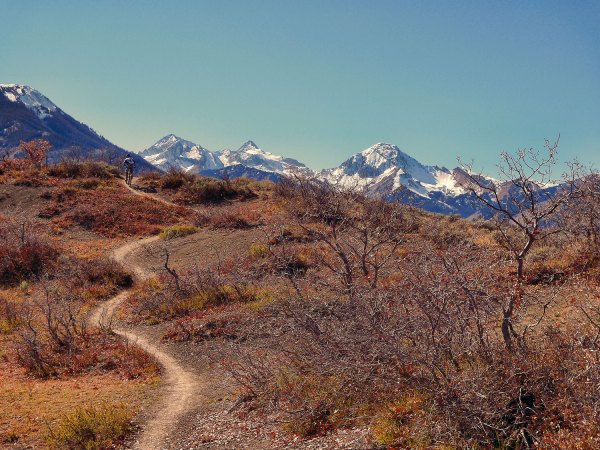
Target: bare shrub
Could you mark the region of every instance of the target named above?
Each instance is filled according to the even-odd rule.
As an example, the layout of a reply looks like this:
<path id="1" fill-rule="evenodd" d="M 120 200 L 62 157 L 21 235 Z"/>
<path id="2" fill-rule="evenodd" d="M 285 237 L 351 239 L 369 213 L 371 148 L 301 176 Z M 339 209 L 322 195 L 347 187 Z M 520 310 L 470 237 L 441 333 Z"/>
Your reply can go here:
<path id="1" fill-rule="evenodd" d="M 162 230 L 160 234 L 161 239 L 167 240 L 179 237 L 184 237 L 195 233 L 199 231 L 197 227 L 193 225 L 173 225 L 175 226 L 168 227 Z"/>
<path id="2" fill-rule="evenodd" d="M 585 335 L 576 327 L 563 330 L 553 325 L 546 313 L 567 292 L 568 286 L 548 283 L 540 287 L 515 282 L 513 260 L 488 229 L 456 219 L 447 220 L 431 215 L 420 215 L 410 208 L 390 209 L 355 193 L 332 190 L 317 182 L 299 180 L 279 184 L 277 198 L 294 224 L 274 226 L 267 232 L 265 244 L 252 246 L 253 273 L 273 284 L 273 275 L 289 282 L 290 290 L 279 289 L 271 300 L 233 324 L 224 335 L 212 334 L 205 328 L 212 316 L 183 319 L 169 331 L 174 339 L 209 341 L 216 360 L 229 372 L 261 411 L 273 415 L 289 429 L 307 436 L 342 426 L 369 425 L 377 442 L 401 448 L 434 448 L 444 446 L 460 448 L 529 448 L 567 440 L 557 429 L 577 430 L 578 442 L 594 442 L 593 429 L 582 424 L 597 421 L 600 368 L 597 352 L 599 315 L 587 302 L 590 321 Z M 565 244 L 550 233 L 534 259 L 546 262 Z M 507 353 L 501 327 L 506 311 L 517 298 L 512 317 L 514 347 Z M 299 254 L 308 255 L 306 267 L 298 271 L 288 264 Z M 367 250 L 379 242 L 373 253 Z"/>
<path id="3" fill-rule="evenodd" d="M 592 265 L 598 262 L 600 258 L 600 174 L 592 171 L 582 178 L 579 182 L 579 187 L 578 191 L 560 211 L 560 223 L 571 235 L 580 240 L 585 244 L 584 256 L 588 265 Z"/>
<path id="4" fill-rule="evenodd" d="M 362 279 L 373 289 L 377 286 L 381 271 L 392 259 L 407 233 L 416 231 L 417 224 L 414 216 L 409 208 L 376 199 L 369 199 L 352 190 L 344 190 L 337 187 L 324 185 L 316 180 L 298 178 L 279 183 L 276 193 L 283 200 L 283 206 L 296 223 L 311 240 L 322 243 L 324 252 L 322 260 L 323 265 L 334 274 L 343 287 L 346 297 L 353 298 L 356 294 L 357 280 Z M 284 230 L 277 239 L 280 243 L 285 239 Z"/>
<path id="5" fill-rule="evenodd" d="M 505 353 L 496 325 L 501 318 L 501 306 L 510 295 L 511 278 L 498 279 L 498 273 L 505 272 L 508 261 L 498 260 L 498 254 L 460 241 L 441 249 L 424 245 L 404 259 L 400 270 L 391 279 L 381 280 L 386 287 L 361 292 L 360 301 L 345 302 L 325 297 L 292 297 L 269 304 L 261 312 L 260 319 L 237 331 L 245 346 L 224 343 L 236 357 L 221 362 L 264 408 L 277 408 L 293 428 L 307 435 L 324 432 L 330 428 L 365 421 L 365 414 L 384 443 L 410 447 L 420 438 L 424 447 L 444 444 L 467 448 L 494 446 L 513 446 L 524 448 L 542 440 L 547 428 L 543 423 L 564 407 L 574 411 L 593 408 L 599 386 L 585 382 L 574 382 L 572 376 L 583 362 L 594 380 L 599 374 L 598 361 L 592 362 L 577 340 L 550 328 L 526 345 L 515 348 L 513 355 Z M 567 387 L 580 393 L 566 397 L 559 395 Z M 417 402 L 407 403 L 407 394 Z"/>
<path id="6" fill-rule="evenodd" d="M 175 198 L 177 202 L 188 205 L 205 204 L 217 204 L 232 200 L 238 199 L 245 200 L 253 198 L 256 196 L 250 189 L 247 182 L 242 179 L 237 179 L 232 181 L 203 177 L 195 177 L 193 181 L 182 186 Z"/>
<path id="7" fill-rule="evenodd" d="M 252 228 L 255 224 L 250 216 L 239 209 L 228 209 L 224 210 L 215 208 L 210 212 L 210 223 L 214 228 L 233 229 L 245 229 Z"/>
<path id="8" fill-rule="evenodd" d="M 21 323 L 22 319 L 21 320 L 20 308 L 18 304 L 11 300 L 4 298 L 0 293 L 0 334 L 8 334 L 15 330 Z"/>
<path id="9" fill-rule="evenodd" d="M 14 284 L 26 279 L 39 275 L 55 263 L 58 253 L 48 240 L 36 232 L 33 222 L 15 217 L 11 219 L 0 219 L 0 284 Z"/>
<path id="10" fill-rule="evenodd" d="M 163 251 L 164 271 L 156 278 L 150 279 L 133 291 L 128 300 L 129 308 L 136 320 L 143 321 L 152 324 L 181 317 L 212 308 L 233 304 L 247 303 L 257 300 L 259 291 L 255 286 L 241 278 L 238 273 L 234 271 L 226 275 L 222 273 L 219 267 L 212 269 L 203 269 L 197 268 L 184 274 L 179 273 L 169 265 L 169 251 Z"/>

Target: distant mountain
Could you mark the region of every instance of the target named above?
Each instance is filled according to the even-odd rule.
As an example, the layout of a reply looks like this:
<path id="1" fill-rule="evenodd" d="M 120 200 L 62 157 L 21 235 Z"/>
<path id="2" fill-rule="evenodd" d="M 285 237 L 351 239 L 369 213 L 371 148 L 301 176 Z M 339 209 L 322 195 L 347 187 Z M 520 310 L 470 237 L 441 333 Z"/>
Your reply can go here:
<path id="1" fill-rule="evenodd" d="M 423 165 L 415 159 L 404 153 L 395 145 L 384 143 L 378 143 L 356 154 L 337 167 L 321 171 L 317 176 L 327 182 L 347 188 L 361 189 L 366 195 L 382 197 L 391 201 L 399 201 L 412 204 L 428 211 L 446 214 L 455 214 L 465 217 L 491 217 L 492 212 L 476 200 L 468 188 L 473 183 L 468 174 L 461 167 L 450 170 L 444 167 Z M 479 183 L 486 185 L 496 185 L 502 198 L 516 193 L 510 191 L 512 184 L 497 185 L 497 181 L 491 178 L 478 176 Z"/>
<path id="2" fill-rule="evenodd" d="M 199 173 L 203 170 L 221 169 L 224 165 L 219 158 L 219 155 L 208 150 L 199 145 L 170 134 L 161 139 L 151 146 L 140 153 L 147 161 L 164 170 L 172 168 L 181 169 L 193 173 Z"/>
<path id="3" fill-rule="evenodd" d="M 245 166 L 267 172 L 271 172 L 281 174 L 289 174 L 297 172 L 308 174 L 313 173 L 305 165 L 294 159 L 282 157 L 265 151 L 261 149 L 252 141 L 246 141 L 237 151 L 225 150 L 219 153 L 220 159 L 223 162 L 224 166 L 228 166 L 240 164 Z"/>
<path id="4" fill-rule="evenodd" d="M 170 134 L 139 154 L 132 155 L 142 170 L 168 169 L 172 167 L 193 173 L 220 178 L 246 177 L 255 179 L 276 181 L 293 173 L 316 177 L 324 181 L 345 187 L 361 189 L 367 195 L 380 197 L 393 201 L 408 202 L 427 210 L 445 214 L 457 214 L 463 217 L 490 217 L 492 213 L 474 199 L 468 188 L 470 177 L 461 167 L 450 170 L 444 167 L 424 165 L 392 144 L 378 143 L 356 154 L 337 167 L 324 170 L 316 174 L 301 162 L 262 150 L 252 141 L 248 141 L 236 150 L 211 151 L 199 145 Z M 49 159 L 56 161 L 66 155 L 97 158 L 108 158 L 116 164 L 124 157 L 127 151 L 113 144 L 86 125 L 74 119 L 40 92 L 28 86 L 13 84 L 0 84 L 0 150 L 14 154 L 20 142 L 40 138 L 47 139 L 53 146 Z M 479 177 L 479 183 L 496 184 L 502 198 L 519 198 L 512 183 L 497 185 L 498 181 L 487 177 Z M 539 187 L 539 198 L 546 198 L 559 188 L 553 187 Z"/>
<path id="5" fill-rule="evenodd" d="M 258 179 L 279 179 L 281 175 L 286 175 L 296 172 L 307 174 L 313 174 L 305 165 L 293 159 L 280 156 L 264 151 L 251 141 L 246 142 L 238 149 L 234 151 L 228 149 L 214 152 L 194 143 L 171 134 L 161 139 L 151 146 L 140 153 L 147 161 L 164 170 L 174 168 L 197 174 L 211 174 L 211 176 L 221 177 L 226 175 L 235 178 L 241 176 L 247 176 Z"/>
<path id="6" fill-rule="evenodd" d="M 50 160 L 58 160 L 68 152 L 86 157 L 99 157 L 109 155 L 117 161 L 123 158 L 128 152 L 105 139 L 88 126 L 76 120 L 65 112 L 40 92 L 26 85 L 8 84 L 0 84 L 0 150 L 15 150 L 21 140 L 26 141 L 39 138 L 47 139 L 53 146 L 50 155 Z M 132 154 L 141 170 L 150 170 L 154 169 L 152 165 L 139 156 Z"/>
<path id="7" fill-rule="evenodd" d="M 242 164 L 237 164 L 218 169 L 211 169 L 203 170 L 199 173 L 204 176 L 223 179 L 227 178 L 232 179 L 244 177 L 256 180 L 267 180 L 275 182 L 280 181 L 285 175 L 279 173 L 266 171 L 246 166 Z"/>
<path id="8" fill-rule="evenodd" d="M 464 189 L 457 184 L 452 172 L 445 168 L 436 166 L 425 166 L 400 150 L 397 146 L 385 143 L 378 143 L 351 157 L 336 168 L 321 171 L 318 176 L 332 183 L 348 187 L 360 188 L 372 193 L 389 194 L 403 187 L 422 196 L 427 196 L 429 192 L 438 191 L 453 195 L 464 193 Z"/>

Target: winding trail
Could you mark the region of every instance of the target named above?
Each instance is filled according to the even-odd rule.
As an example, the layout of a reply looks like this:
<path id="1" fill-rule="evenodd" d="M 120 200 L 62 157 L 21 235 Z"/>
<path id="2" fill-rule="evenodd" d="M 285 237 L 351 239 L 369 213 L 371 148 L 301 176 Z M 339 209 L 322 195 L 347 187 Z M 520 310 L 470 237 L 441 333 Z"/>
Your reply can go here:
<path id="1" fill-rule="evenodd" d="M 181 208 L 182 206 L 168 200 L 162 198 L 158 196 L 151 195 L 151 194 L 134 188 L 133 186 L 135 186 L 132 181 L 132 187 L 124 183 L 124 186 L 132 193 L 138 196 L 147 198 L 156 201 L 165 205 Z"/>
<path id="2" fill-rule="evenodd" d="M 138 346 L 156 359 L 163 368 L 163 394 L 155 408 L 154 415 L 144 425 L 132 448 L 142 450 L 153 450 L 169 448 L 169 441 L 174 438 L 169 433 L 175 430 L 179 420 L 197 405 L 197 398 L 196 394 L 201 383 L 196 374 L 185 368 L 173 357 L 164 351 L 156 344 L 134 331 L 113 327 L 112 330 Z M 116 249 L 113 254 L 115 260 L 133 269 L 137 278 L 142 280 L 149 277 L 149 273 L 141 267 L 127 262 L 129 255 L 144 246 L 158 240 L 158 236 L 132 241 Z M 94 325 L 108 327 L 112 325 L 112 319 L 115 312 L 128 295 L 128 291 L 124 291 L 92 310 L 89 320 Z M 177 206 L 170 202 L 133 189 L 128 187 L 133 193 L 170 205 Z"/>

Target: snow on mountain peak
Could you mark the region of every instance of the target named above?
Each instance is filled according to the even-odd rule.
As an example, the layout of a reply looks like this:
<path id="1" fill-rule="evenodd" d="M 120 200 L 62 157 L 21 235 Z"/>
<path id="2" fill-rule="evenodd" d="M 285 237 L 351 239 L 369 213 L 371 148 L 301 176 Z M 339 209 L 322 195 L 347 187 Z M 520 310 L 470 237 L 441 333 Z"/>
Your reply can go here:
<path id="1" fill-rule="evenodd" d="M 293 172 L 301 171 L 305 173 L 313 173 L 305 165 L 293 159 L 280 156 L 263 150 L 257 146 L 255 142 L 249 140 L 235 151 L 225 150 L 220 153 L 220 158 L 225 166 L 231 166 L 240 164 L 252 168 L 268 172 L 272 172 L 282 174 L 289 174 Z"/>
<path id="2" fill-rule="evenodd" d="M 333 183 L 349 187 L 359 187 L 372 189 L 376 191 L 388 189 L 396 190 L 403 187 L 423 197 L 428 197 L 431 192 L 442 192 L 453 195 L 458 194 L 463 190 L 457 184 L 451 172 L 445 168 L 425 166 L 410 156 L 402 152 L 397 146 L 387 143 L 378 143 L 344 161 L 339 167 L 322 171 L 321 177 Z"/>
<path id="3" fill-rule="evenodd" d="M 260 148 L 251 140 L 247 140 L 237 151 L 237 152 L 241 152 L 251 150 L 260 150 Z"/>
<path id="4" fill-rule="evenodd" d="M 41 119 L 51 117 L 53 112 L 57 111 L 58 107 L 42 94 L 38 91 L 26 85 L 8 84 L 0 84 L 0 92 L 10 101 L 15 103 L 19 102 L 32 111 Z"/>
<path id="5" fill-rule="evenodd" d="M 165 170 L 173 167 L 192 172 L 198 172 L 202 170 L 223 168 L 223 165 L 217 155 L 199 145 L 181 138 L 173 134 L 169 134 L 158 141 L 153 145 L 140 153 L 147 161 Z"/>

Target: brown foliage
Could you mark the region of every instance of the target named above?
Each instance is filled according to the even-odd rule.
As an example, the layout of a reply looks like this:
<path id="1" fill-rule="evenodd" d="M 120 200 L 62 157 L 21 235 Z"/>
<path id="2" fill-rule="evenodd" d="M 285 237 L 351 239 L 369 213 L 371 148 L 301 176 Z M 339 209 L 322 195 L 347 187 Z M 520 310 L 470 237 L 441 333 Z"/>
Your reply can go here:
<path id="1" fill-rule="evenodd" d="M 236 200 L 245 200 L 255 198 L 256 194 L 250 189 L 248 180 L 238 179 L 232 181 L 216 179 L 204 177 L 196 177 L 191 181 L 181 186 L 175 198 L 176 202 L 187 205 L 210 204 L 219 204 L 227 201 Z"/>
<path id="2" fill-rule="evenodd" d="M 118 168 L 94 161 L 77 161 L 67 160 L 48 167 L 48 174 L 53 177 L 62 178 L 69 178 L 73 179 L 80 178 L 93 178 L 106 180 L 117 177 L 119 174 Z"/>
<path id="3" fill-rule="evenodd" d="M 108 237 L 140 235 L 149 235 L 157 233 L 165 226 L 176 223 L 185 216 L 186 211 L 145 198 L 131 195 L 120 187 L 92 191 L 79 190 L 69 187 L 57 190 L 51 194 L 52 202 L 41 214 L 45 217 L 54 217 L 55 223 L 62 227 L 77 225 L 83 228 Z"/>
<path id="4" fill-rule="evenodd" d="M 32 223 L 24 220 L 0 218 L 0 284 L 14 284 L 26 279 L 39 275 L 55 263 L 58 252 L 47 238 L 35 231 Z"/>

